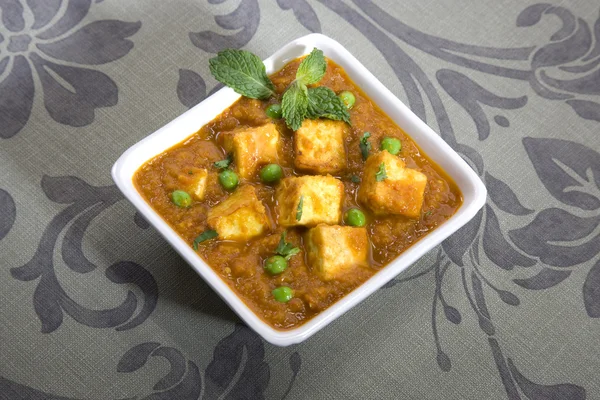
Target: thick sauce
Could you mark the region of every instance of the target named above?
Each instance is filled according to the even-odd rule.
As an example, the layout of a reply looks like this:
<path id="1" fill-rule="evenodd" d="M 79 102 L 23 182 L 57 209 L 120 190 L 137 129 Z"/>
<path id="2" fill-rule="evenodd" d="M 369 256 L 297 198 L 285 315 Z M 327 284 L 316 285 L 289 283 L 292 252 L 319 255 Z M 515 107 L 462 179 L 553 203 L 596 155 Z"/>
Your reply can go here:
<path id="1" fill-rule="evenodd" d="M 262 183 L 257 175 L 247 183 L 255 186 L 259 198 L 267 208 L 272 228 L 266 235 L 241 243 L 216 239 L 199 244 L 198 253 L 260 317 L 275 328 L 286 329 L 300 325 L 325 309 L 365 281 L 410 246 L 453 215 L 463 202 L 460 191 L 447 175 L 423 154 L 410 138 L 388 117 L 353 83 L 339 66 L 328 60 L 327 73 L 319 84 L 330 88 L 337 93 L 347 89 L 355 94 L 356 103 L 350 111 L 352 124 L 351 133 L 346 139 L 347 168 L 336 176 L 343 181 L 345 188 L 343 211 L 358 206 L 367 216 L 367 229 L 372 248 L 368 268 L 359 268 L 341 279 L 324 282 L 312 272 L 303 247 L 303 236 L 307 228 L 288 228 L 287 240 L 303 250 L 290 259 L 288 269 L 280 275 L 272 276 L 264 272 L 263 261 L 273 255 L 283 231 L 273 219 L 275 214 L 274 187 Z M 208 210 L 229 196 L 217 180 L 218 171 L 211 164 L 225 158 L 226 154 L 218 140 L 220 133 L 246 126 L 258 126 L 271 121 L 264 112 L 267 106 L 281 99 L 264 101 L 242 98 L 184 142 L 175 146 L 143 165 L 134 177 L 135 186 L 149 204 L 191 245 L 198 235 L 208 229 L 206 219 Z M 362 177 L 363 162 L 358 144 L 364 132 L 370 132 L 374 153 L 383 137 L 396 137 L 402 141 L 402 150 L 399 154 L 409 168 L 414 168 L 425 174 L 428 180 L 420 219 L 412 219 L 401 216 L 374 217 L 367 208 L 357 203 L 356 196 L 359 184 L 351 181 L 353 175 Z M 200 167 L 210 170 L 204 201 L 195 201 L 190 208 L 179 208 L 172 203 L 170 194 L 182 185 L 181 174 L 188 174 L 191 180 Z M 285 176 L 302 175 L 294 169 L 293 132 L 287 128 L 283 120 L 277 120 L 282 142 L 280 160 Z M 270 77 L 280 95 L 294 78 L 300 60 L 295 60 Z M 287 303 L 280 303 L 273 298 L 271 291 L 282 284 L 294 289 L 294 298 Z"/>

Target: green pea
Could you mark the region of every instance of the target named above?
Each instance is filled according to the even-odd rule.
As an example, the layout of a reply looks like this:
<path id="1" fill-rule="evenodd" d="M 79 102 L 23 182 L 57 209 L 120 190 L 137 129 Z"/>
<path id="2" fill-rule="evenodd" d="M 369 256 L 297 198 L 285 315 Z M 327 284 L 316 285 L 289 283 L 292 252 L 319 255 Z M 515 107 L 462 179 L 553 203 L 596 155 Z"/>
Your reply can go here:
<path id="1" fill-rule="evenodd" d="M 286 303 L 292 299 L 293 297 L 293 291 L 290 287 L 284 286 L 282 286 L 277 288 L 272 291 L 272 294 L 277 301 L 282 303 Z"/>
<path id="2" fill-rule="evenodd" d="M 360 210 L 356 208 L 352 208 L 347 211 L 344 218 L 346 223 L 347 224 L 351 226 L 362 227 L 366 224 L 366 218 L 363 212 Z"/>
<path id="3" fill-rule="evenodd" d="M 338 96 L 342 101 L 348 110 L 349 109 L 350 109 L 354 106 L 356 99 L 353 93 L 349 91 L 342 91 Z"/>
<path id="4" fill-rule="evenodd" d="M 395 155 L 396 155 L 401 151 L 402 145 L 400 140 L 396 138 L 388 137 L 386 137 L 382 140 L 381 145 L 381 150 L 387 150 L 390 154 Z"/>
<path id="5" fill-rule="evenodd" d="M 238 185 L 239 181 L 238 177 L 236 173 L 230 170 L 223 170 L 223 171 L 219 173 L 219 181 L 223 187 L 227 190 L 231 190 L 235 189 Z"/>
<path id="6" fill-rule="evenodd" d="M 280 104 L 273 104 L 269 106 L 268 106 L 266 110 L 266 115 L 270 118 L 274 119 L 278 119 L 282 118 L 282 108 Z"/>
<path id="7" fill-rule="evenodd" d="M 173 202 L 176 206 L 184 208 L 189 207 L 192 203 L 192 199 L 190 195 L 186 192 L 182 190 L 176 190 L 171 194 L 171 198 Z"/>
<path id="8" fill-rule="evenodd" d="M 270 274 L 275 275 L 279 274 L 283 272 L 287 269 L 288 265 L 287 260 L 283 257 L 279 255 L 275 255 L 267 259 L 264 267 Z"/>
<path id="9" fill-rule="evenodd" d="M 260 173 L 260 177 L 263 182 L 267 183 L 271 183 L 280 180 L 283 175 L 282 168 L 277 164 L 269 164 L 261 169 Z"/>

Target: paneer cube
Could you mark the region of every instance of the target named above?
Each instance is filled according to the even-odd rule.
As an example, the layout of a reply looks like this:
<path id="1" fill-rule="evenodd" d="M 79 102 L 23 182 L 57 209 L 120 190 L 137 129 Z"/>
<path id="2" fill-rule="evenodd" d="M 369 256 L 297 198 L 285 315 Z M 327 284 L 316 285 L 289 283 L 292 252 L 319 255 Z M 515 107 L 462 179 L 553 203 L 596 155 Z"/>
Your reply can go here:
<path id="1" fill-rule="evenodd" d="M 386 151 L 382 151 L 369 157 L 366 162 L 361 185 L 358 194 L 358 200 L 371 209 L 376 215 L 389 214 L 403 215 L 413 218 L 419 218 L 421 210 L 427 179 L 426 175 L 414 169 L 406 168 L 404 161 Z"/>
<path id="2" fill-rule="evenodd" d="M 177 168 L 172 168 L 166 167 L 167 174 L 162 181 L 169 190 L 183 190 L 189 193 L 196 200 L 200 201 L 204 198 L 207 186 L 208 171 L 202 168 L 192 167 L 186 168 L 182 171 L 178 165 Z"/>
<path id="3" fill-rule="evenodd" d="M 346 154 L 344 144 L 344 139 L 346 135 L 347 124 L 342 121 L 336 121 L 323 119 L 313 120 L 307 119 L 295 133 L 294 148 L 295 146 L 295 166 L 300 169 L 318 174 L 325 174 L 338 172 L 346 166 Z"/>
<path id="4" fill-rule="evenodd" d="M 247 185 L 239 188 L 228 198 L 217 205 L 208 212 L 207 221 L 208 226 L 216 231 L 220 239 L 241 241 L 250 239 L 261 234 L 269 228 L 269 222 L 265 208 L 261 201 L 257 198 L 254 186 Z"/>
<path id="5" fill-rule="evenodd" d="M 274 163 L 278 161 L 278 151 L 280 140 L 280 136 L 275 124 L 270 123 L 261 126 L 237 129 L 233 131 L 222 134 L 222 142 L 223 146 L 227 152 L 233 153 L 235 165 L 239 176 L 244 179 L 249 179 L 256 173 L 260 165 L 265 164 Z"/>
<path id="6" fill-rule="evenodd" d="M 188 187 L 190 194 L 197 200 L 203 200 L 206 190 L 207 185 L 208 171 L 205 169 L 195 169 L 187 172 L 193 172 L 190 174 L 188 173 L 188 177 L 191 182 Z"/>
<path id="7" fill-rule="evenodd" d="M 306 236 L 306 246 L 309 265 L 312 269 L 322 280 L 326 281 L 334 279 L 356 268 L 361 268 L 368 265 L 367 259 L 368 255 L 369 245 L 366 228 L 334 225 L 327 225 L 321 224 L 309 230 Z"/>
<path id="8" fill-rule="evenodd" d="M 341 216 L 341 208 L 344 192 L 344 184 L 339 180 L 330 176 L 302 176 L 300 177 L 289 177 L 282 180 L 276 189 L 277 211 L 279 224 L 283 226 L 313 226 L 320 223 L 335 224 L 339 223 Z"/>

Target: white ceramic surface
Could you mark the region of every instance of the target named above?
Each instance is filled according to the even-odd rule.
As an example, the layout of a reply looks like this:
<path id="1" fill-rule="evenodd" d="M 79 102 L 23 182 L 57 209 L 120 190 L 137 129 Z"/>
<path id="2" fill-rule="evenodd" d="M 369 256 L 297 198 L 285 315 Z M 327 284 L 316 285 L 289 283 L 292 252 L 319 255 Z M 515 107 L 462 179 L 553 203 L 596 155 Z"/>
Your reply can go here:
<path id="1" fill-rule="evenodd" d="M 474 217 L 486 201 L 486 189 L 481 180 L 459 155 L 365 68 L 362 64 L 337 42 L 323 35 L 311 34 L 292 41 L 264 61 L 268 75 L 275 72 L 291 60 L 309 53 L 315 47 L 321 49 L 326 56 L 344 68 L 349 77 L 390 117 L 408 134 L 431 159 L 439 165 L 454 179 L 464 196 L 464 203 L 454 216 L 411 247 L 367 281 L 336 303 L 306 323 L 294 329 L 283 331 L 273 329 L 248 308 L 235 293 L 201 258 L 144 200 L 134 187 L 132 180 L 135 171 L 148 160 L 187 138 L 213 119 L 238 99 L 239 95 L 229 88 L 223 88 L 174 120 L 130 148 L 117 160 L 112 170 L 113 179 L 125 196 L 173 247 L 210 285 L 246 323 L 266 340 L 276 345 L 285 346 L 304 341 L 367 297 L 396 276 Z"/>

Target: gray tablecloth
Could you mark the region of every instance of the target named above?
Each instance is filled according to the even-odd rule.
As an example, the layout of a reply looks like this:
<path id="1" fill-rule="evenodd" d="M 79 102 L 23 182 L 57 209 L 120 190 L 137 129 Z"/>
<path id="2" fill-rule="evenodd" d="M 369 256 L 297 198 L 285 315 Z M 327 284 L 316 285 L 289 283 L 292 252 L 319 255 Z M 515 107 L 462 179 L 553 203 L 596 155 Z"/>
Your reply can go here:
<path id="1" fill-rule="evenodd" d="M 600 398 L 600 9 L 598 1 L 448 0 L 438 1 L 242 0 L 0 0 L 0 399 L 198 399 L 400 399 L 588 399 Z M 112 183 L 109 168 L 124 150 L 200 101 L 216 87 L 206 61 L 224 47 L 245 48 L 265 58 L 288 41 L 311 32 L 321 32 L 339 41 L 464 157 L 481 176 L 489 191 L 488 203 L 473 221 L 395 280 L 305 343 L 287 348 L 275 348 L 253 333 L 136 213 Z"/>

